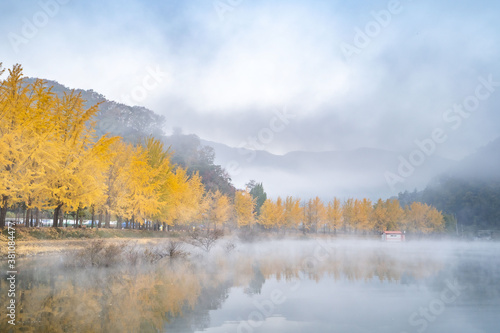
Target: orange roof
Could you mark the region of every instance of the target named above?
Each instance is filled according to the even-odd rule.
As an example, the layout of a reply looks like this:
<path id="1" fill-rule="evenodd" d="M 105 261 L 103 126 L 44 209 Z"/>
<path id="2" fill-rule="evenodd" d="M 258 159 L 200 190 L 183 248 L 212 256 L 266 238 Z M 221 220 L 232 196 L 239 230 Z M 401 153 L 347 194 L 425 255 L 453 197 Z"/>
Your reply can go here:
<path id="1" fill-rule="evenodd" d="M 384 233 L 391 234 L 402 234 L 402 232 L 400 231 L 384 231 Z"/>

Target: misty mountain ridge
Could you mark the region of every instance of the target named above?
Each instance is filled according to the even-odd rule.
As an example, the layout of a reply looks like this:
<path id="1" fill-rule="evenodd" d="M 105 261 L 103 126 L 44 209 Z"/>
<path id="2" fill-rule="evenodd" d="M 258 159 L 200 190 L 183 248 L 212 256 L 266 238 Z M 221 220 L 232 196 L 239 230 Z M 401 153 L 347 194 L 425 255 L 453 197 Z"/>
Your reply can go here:
<path id="1" fill-rule="evenodd" d="M 385 176 L 386 172 L 396 172 L 399 164 L 399 157 L 406 154 L 373 148 L 361 148 L 344 151 L 327 151 L 319 152 L 293 151 L 280 156 L 264 151 L 257 151 L 244 148 L 235 148 L 219 143 L 202 140 L 203 144 L 214 148 L 216 152 L 216 163 L 228 169 L 236 186 L 241 188 L 249 179 L 255 179 L 264 183 L 266 190 L 272 196 L 292 194 L 307 198 L 317 196 L 325 200 L 329 200 L 334 196 L 342 198 L 353 197 L 367 197 L 373 200 L 390 197 L 406 189 L 423 189 L 431 179 L 452 167 L 457 162 L 437 156 L 430 156 L 423 165 L 415 169 L 414 173 L 393 189 L 387 182 Z"/>
<path id="2" fill-rule="evenodd" d="M 448 173 L 449 176 L 457 178 L 462 178 L 467 180 L 490 181 L 500 181 L 500 137 L 498 137 L 468 156 L 462 160 L 453 168 Z"/>
<path id="3" fill-rule="evenodd" d="M 407 158 L 408 154 L 374 148 L 359 148 L 354 150 L 313 152 L 309 151 L 292 151 L 280 156 L 266 151 L 232 147 L 218 142 L 200 140 L 201 145 L 212 147 L 215 152 L 215 163 L 226 169 L 237 188 L 244 188 L 246 183 L 252 179 L 262 182 L 270 197 L 292 195 L 306 198 L 318 196 L 326 201 L 335 196 L 340 198 L 355 197 L 366 197 L 373 200 L 390 197 L 404 190 L 423 189 L 434 179 L 441 175 L 450 173 L 459 177 L 472 177 L 480 167 L 483 177 L 497 176 L 500 164 L 500 138 L 494 141 L 463 160 L 458 162 L 435 155 L 427 156 L 425 162 L 395 186 L 388 184 L 386 177 L 387 172 L 396 174 L 402 158 Z M 96 135 L 102 135 L 108 132 L 114 135 L 122 136 L 126 141 L 136 142 L 143 137 L 153 135 L 168 143 L 170 141 L 164 132 L 165 117 L 141 106 L 131 106 L 108 100 L 103 95 L 91 90 L 75 89 L 75 93 L 81 93 L 88 107 L 101 102 L 96 118 Z M 55 81 L 45 80 L 47 86 L 53 86 L 52 91 L 57 94 L 68 93 L 72 90 Z M 30 84 L 35 78 L 27 78 Z"/>

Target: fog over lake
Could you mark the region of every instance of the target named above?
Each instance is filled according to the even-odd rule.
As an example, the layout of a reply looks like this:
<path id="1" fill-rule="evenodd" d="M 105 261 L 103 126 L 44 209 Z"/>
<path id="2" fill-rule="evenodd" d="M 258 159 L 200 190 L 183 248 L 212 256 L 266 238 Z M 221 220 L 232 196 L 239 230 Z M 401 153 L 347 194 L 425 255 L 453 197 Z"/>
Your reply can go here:
<path id="1" fill-rule="evenodd" d="M 23 259 L 19 266 L 21 273 L 18 288 L 20 297 L 18 330 L 36 323 L 37 332 L 80 332 L 95 331 L 118 332 L 441 332 L 498 332 L 500 297 L 500 244 L 485 242 L 449 242 L 417 241 L 393 244 L 367 240 L 318 239 L 280 240 L 236 244 L 234 248 L 221 243 L 209 255 L 188 247 L 192 255 L 186 258 L 170 259 L 166 258 L 150 263 L 139 263 L 134 266 L 123 263 L 112 267 L 88 268 L 75 267 L 69 256 Z M 2 322 L 2 330 L 8 331 L 6 323 Z M 7 280 L 1 279 L 3 291 Z"/>

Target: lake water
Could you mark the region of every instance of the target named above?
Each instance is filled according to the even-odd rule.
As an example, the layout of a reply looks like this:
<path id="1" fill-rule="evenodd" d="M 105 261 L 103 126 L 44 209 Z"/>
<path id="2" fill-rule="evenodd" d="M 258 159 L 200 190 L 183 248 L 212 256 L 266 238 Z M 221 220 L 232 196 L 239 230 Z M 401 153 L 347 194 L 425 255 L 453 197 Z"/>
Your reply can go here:
<path id="1" fill-rule="evenodd" d="M 193 248 L 185 248 L 192 254 L 186 259 L 163 259 L 153 264 L 127 265 L 99 268 L 79 268 L 68 265 L 68 257 L 21 260 L 19 264 L 17 330 L 31 332 L 308 332 L 500 332 L 500 243 L 483 242 L 412 242 L 393 244 L 365 240 L 341 241 L 333 239 L 312 240 L 279 240 L 236 245 L 230 252 L 222 244 L 207 255 Z M 0 299 L 6 304 L 7 281 L 2 278 Z M 0 331 L 7 332 L 12 328 L 3 315 Z"/>

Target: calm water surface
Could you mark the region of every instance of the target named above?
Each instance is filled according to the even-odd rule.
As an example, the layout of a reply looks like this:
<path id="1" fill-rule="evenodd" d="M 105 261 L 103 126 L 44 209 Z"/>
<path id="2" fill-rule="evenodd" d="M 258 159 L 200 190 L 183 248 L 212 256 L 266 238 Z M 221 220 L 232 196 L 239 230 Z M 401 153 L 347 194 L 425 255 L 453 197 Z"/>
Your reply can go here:
<path id="1" fill-rule="evenodd" d="M 282 240 L 238 245 L 230 252 L 217 248 L 207 255 L 190 248 L 190 258 L 174 260 L 164 259 L 154 264 L 124 265 L 106 268 L 77 268 L 69 266 L 66 257 L 21 261 L 18 277 L 18 331 L 35 332 L 333 332 L 500 332 L 500 244 L 475 242 L 408 242 L 400 245 L 368 241 L 324 240 Z M 1 279 L 2 305 L 6 302 L 6 280 Z M 11 329 L 4 319 L 0 325 L 1 332 Z"/>

